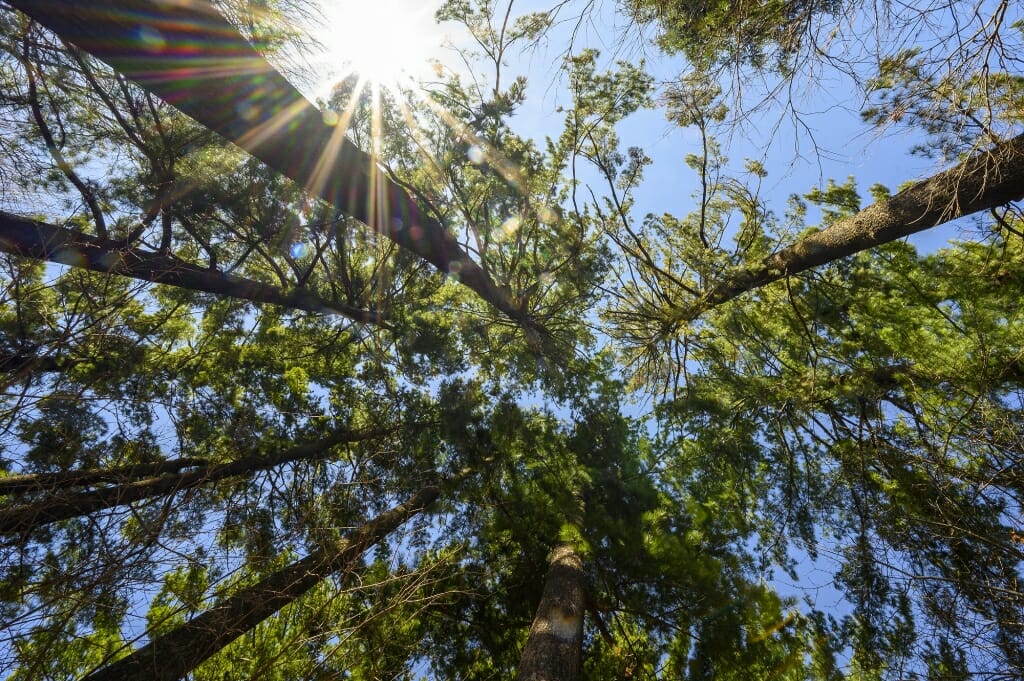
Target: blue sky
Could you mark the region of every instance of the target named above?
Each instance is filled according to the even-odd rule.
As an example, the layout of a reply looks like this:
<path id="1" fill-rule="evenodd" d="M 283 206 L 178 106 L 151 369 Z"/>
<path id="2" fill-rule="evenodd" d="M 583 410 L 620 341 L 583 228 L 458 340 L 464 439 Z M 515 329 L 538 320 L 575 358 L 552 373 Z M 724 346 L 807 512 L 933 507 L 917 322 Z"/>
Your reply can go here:
<path id="1" fill-rule="evenodd" d="M 833 179 L 840 183 L 854 175 L 865 207 L 871 202 L 867 188 L 878 182 L 894 190 L 902 183 L 926 177 L 949 166 L 944 162 L 910 155 L 909 149 L 924 138 L 902 129 L 876 129 L 860 120 L 863 98 L 852 79 L 832 71 L 822 83 L 810 83 L 807 95 L 796 102 L 801 111 L 799 128 L 781 107 L 769 106 L 734 131 L 722 130 L 719 139 L 729 159 L 729 170 L 740 174 L 746 159 L 762 161 L 769 173 L 762 186 L 762 196 L 777 216 L 783 215 L 790 195 L 804 193 Z M 664 109 L 657 105 L 627 118 L 618 128 L 623 147 L 640 146 L 653 161 L 645 172 L 643 185 L 636 190 L 636 215 L 668 212 L 680 216 L 695 209 L 696 173 L 686 166 L 683 157 L 700 149 L 700 136 L 694 128 L 681 128 L 667 120 Z M 556 107 L 569 104 L 568 97 L 555 71 L 565 48 L 569 25 L 555 30 L 547 45 L 511 63 L 527 76 L 532 88 L 527 102 L 510 122 L 513 128 L 527 137 L 558 136 L 562 119 Z M 620 60 L 635 64 L 642 59 L 658 84 L 672 82 L 688 69 L 682 57 L 663 55 L 640 37 L 651 38 L 654 32 L 627 25 L 623 17 L 615 15 L 610 3 L 602 3 L 594 16 L 577 35 L 577 46 L 598 48 L 608 69 Z M 937 228 L 910 238 L 913 243 L 924 250 L 935 249 L 957 234 L 958 226 Z M 764 96 L 756 83 L 749 83 L 747 94 L 751 102 Z M 528 3 L 542 9 L 543 3 Z"/>
<path id="2" fill-rule="evenodd" d="M 720 136 L 733 172 L 741 173 L 745 158 L 761 161 L 770 173 L 762 185 L 762 196 L 778 217 L 786 211 L 788 196 L 824 186 L 829 179 L 842 182 L 854 175 L 866 206 L 870 201 L 867 188 L 878 182 L 894 189 L 903 182 L 924 178 L 948 166 L 943 161 L 910 156 L 908 149 L 922 138 L 910 136 L 904 129 L 877 130 L 860 121 L 863 94 L 851 78 L 833 69 L 821 69 L 814 81 L 796 84 L 796 105 L 801 112 L 798 126 L 780 107 L 767 106 L 743 126 Z M 316 94 L 323 96 L 337 76 L 346 74 L 348 68 L 383 69 L 402 67 L 414 77 L 429 79 L 432 75 L 424 65 L 427 58 L 439 60 L 447 67 L 466 74 L 466 65 L 456 50 L 473 47 L 461 28 L 450 23 L 434 27 L 431 14 L 440 1 L 384 0 L 366 4 L 325 0 L 327 20 L 316 33 L 329 52 L 320 63 L 325 76 Z M 513 130 L 542 144 L 544 137 L 561 133 L 562 116 L 557 109 L 570 103 L 558 70 L 572 36 L 576 49 L 599 48 L 607 68 L 619 60 L 635 63 L 643 59 L 657 83 L 671 82 L 687 69 L 683 58 L 662 56 L 650 42 L 654 29 L 637 27 L 615 9 L 615 3 L 599 2 L 578 26 L 571 14 L 579 6 L 567 4 L 559 22 L 535 49 L 509 55 L 501 80 L 506 85 L 517 75 L 526 75 L 529 85 L 527 100 L 511 119 Z M 700 149 L 696 130 L 679 128 L 666 119 L 663 109 L 657 106 L 629 117 L 619 128 L 622 147 L 639 146 L 653 159 L 636 194 L 636 217 L 667 212 L 680 216 L 696 208 L 691 192 L 698 178 L 684 163 L 684 156 Z M 958 225 L 930 230 L 910 239 L 923 250 L 933 250 L 958 234 Z M 552 5 L 538 0 L 512 1 L 512 16 L 549 9 Z M 765 86 L 752 79 L 744 82 L 746 102 L 763 97 Z M 509 5 L 498 1 L 500 13 Z M 452 46 L 436 47 L 444 39 Z M 594 193 L 602 194 L 595 181 Z"/>

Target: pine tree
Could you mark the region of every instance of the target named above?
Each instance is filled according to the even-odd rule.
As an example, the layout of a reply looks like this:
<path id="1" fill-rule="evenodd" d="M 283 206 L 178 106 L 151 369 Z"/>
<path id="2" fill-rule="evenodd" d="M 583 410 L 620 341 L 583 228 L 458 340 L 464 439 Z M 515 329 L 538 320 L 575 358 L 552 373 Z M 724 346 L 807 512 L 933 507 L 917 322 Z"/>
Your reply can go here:
<path id="1" fill-rule="evenodd" d="M 894 193 L 874 185 L 866 208 L 854 178 L 792 197 L 781 217 L 760 191 L 770 170 L 754 160 L 733 174 L 719 132 L 742 100 L 727 88 L 738 73 L 792 85 L 845 27 L 835 17 L 868 6 L 858 2 L 624 3 L 626 12 L 657 27 L 660 48 L 687 57 L 691 73 L 661 88 L 639 63 L 606 64 L 596 50 L 570 50 L 559 74 L 568 92 L 558 136 L 539 142 L 519 135 L 513 123 L 530 90 L 509 65 L 511 56 L 554 35 L 565 6 L 514 16 L 511 3 L 445 2 L 438 17 L 459 25 L 480 49 L 461 53 L 470 75 L 440 69 L 422 93 L 361 89 L 358 76 L 339 82 L 327 101 L 309 104 L 266 57 L 298 53 L 305 39 L 290 20 L 312 8 L 300 2 L 97 3 L 8 1 L 0 10 L 3 210 L 0 214 L 0 422 L 4 435 L 0 472 L 0 647 L 10 678 L 323 678 L 724 679 L 961 678 L 1023 671 L 1021 502 L 1022 264 L 1020 93 L 1006 2 L 977 33 L 906 51 L 899 23 L 874 27 L 902 48 L 874 45 L 877 69 L 863 80 L 867 124 L 914 126 L 945 168 Z M 651 158 L 620 141 L 620 123 L 644 108 L 664 104 L 670 123 L 697 131 L 693 212 L 636 215 Z M 810 560 L 830 560 L 843 607 L 801 602 L 774 588 Z M 970 215 L 976 237 L 921 255 L 901 238 Z"/>

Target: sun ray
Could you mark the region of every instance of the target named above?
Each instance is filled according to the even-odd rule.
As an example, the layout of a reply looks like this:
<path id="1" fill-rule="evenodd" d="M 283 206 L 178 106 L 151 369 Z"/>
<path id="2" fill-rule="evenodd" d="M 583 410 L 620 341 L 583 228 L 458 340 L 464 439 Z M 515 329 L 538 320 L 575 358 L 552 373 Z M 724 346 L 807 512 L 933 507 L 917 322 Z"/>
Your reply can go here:
<path id="1" fill-rule="evenodd" d="M 495 170 L 510 184 L 517 189 L 524 189 L 524 179 L 521 169 L 498 150 L 481 138 L 467 125 L 453 115 L 438 103 L 430 98 L 426 98 L 426 102 L 432 109 L 453 131 L 471 144 L 467 152 L 470 161 L 476 164 L 486 163 Z"/>
<path id="2" fill-rule="evenodd" d="M 439 57 L 444 37 L 434 18 L 438 2 L 409 0 L 375 0 L 371 2 L 346 0 L 321 0 L 322 25 L 315 28 L 314 33 L 326 50 L 317 60 L 326 80 L 337 80 L 353 74 L 392 89 L 428 74 L 432 60 Z"/>
<path id="3" fill-rule="evenodd" d="M 321 154 L 314 169 L 308 190 L 316 195 L 319 191 L 330 178 L 330 172 L 333 168 L 334 160 L 342 148 L 342 144 L 348 131 L 348 127 L 358 102 L 359 95 L 365 86 L 365 81 L 359 81 L 356 86 L 350 99 L 341 113 L 330 110 L 324 112 L 325 121 L 333 128 L 328 144 Z"/>
<path id="4" fill-rule="evenodd" d="M 269 119 L 262 123 L 253 127 L 237 140 L 238 145 L 244 148 L 252 146 L 259 146 L 278 135 L 290 125 L 306 108 L 309 104 L 304 100 L 297 100 L 273 114 Z"/>
<path id="5" fill-rule="evenodd" d="M 443 183 L 444 172 L 436 158 L 429 152 L 424 132 L 415 117 L 406 99 L 398 99 L 398 106 L 403 121 L 414 143 L 418 154 L 428 166 L 435 180 L 439 183 Z"/>

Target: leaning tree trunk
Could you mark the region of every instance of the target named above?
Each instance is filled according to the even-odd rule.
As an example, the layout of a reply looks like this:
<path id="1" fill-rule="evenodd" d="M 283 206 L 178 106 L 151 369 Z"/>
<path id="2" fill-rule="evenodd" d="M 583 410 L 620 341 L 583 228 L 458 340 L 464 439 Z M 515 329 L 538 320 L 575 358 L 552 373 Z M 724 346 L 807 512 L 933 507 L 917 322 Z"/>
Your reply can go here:
<path id="1" fill-rule="evenodd" d="M 157 637 L 128 656 L 90 674 L 84 681 L 177 681 L 239 637 L 282 608 L 300 597 L 329 575 L 349 567 L 359 556 L 409 519 L 432 504 L 441 493 L 438 487 L 430 486 L 421 490 L 404 503 L 386 512 L 352 532 L 340 547 L 318 551 L 270 575 L 251 587 L 246 588 L 172 631 Z"/>
<path id="2" fill-rule="evenodd" d="M 0 509 L 0 534 L 19 534 L 23 536 L 44 525 L 153 497 L 165 496 L 227 478 L 248 475 L 286 463 L 304 460 L 326 459 L 335 445 L 376 437 L 388 431 L 375 431 L 364 433 L 342 433 L 318 442 L 303 444 L 270 456 L 249 456 L 227 463 L 209 464 L 191 471 L 172 475 L 165 475 L 78 493 L 58 493 L 30 502 Z"/>
<path id="3" fill-rule="evenodd" d="M 9 4 L 112 67 L 136 83 L 326 201 L 435 266 L 440 272 L 453 274 L 485 300 L 529 330 L 540 331 L 475 262 L 443 224 L 423 211 L 413 197 L 346 137 L 344 127 L 327 124 L 322 113 L 309 102 L 206 0 L 170 4 L 153 0 L 49 0 L 7 0 Z M 152 35 L 161 37 L 161 50 L 152 49 Z"/>
<path id="4" fill-rule="evenodd" d="M 200 458 L 180 458 L 153 462 L 134 464 L 103 469 L 99 468 L 94 469 L 72 470 L 48 473 L 23 474 L 0 478 L 0 495 L 20 495 L 61 490 L 76 487 L 86 487 L 102 483 L 113 483 L 122 484 L 156 476 L 179 473 L 183 469 L 209 465 L 209 460 Z"/>
<path id="5" fill-rule="evenodd" d="M 305 290 L 285 291 L 271 285 L 209 269 L 182 260 L 172 255 L 152 252 L 130 247 L 121 242 L 101 238 L 16 215 L 0 210 L 0 251 L 24 257 L 125 276 L 145 281 L 260 303 L 274 304 L 297 310 L 334 313 L 362 322 L 386 325 L 377 311 L 364 310 L 325 299 Z"/>
<path id="6" fill-rule="evenodd" d="M 956 166 L 919 182 L 898 193 L 799 241 L 766 258 L 760 264 L 733 273 L 707 291 L 691 305 L 677 311 L 673 320 L 679 324 L 694 320 L 705 312 L 746 292 L 786 277 L 882 244 L 888 243 L 945 223 L 957 218 L 993 208 L 1024 198 L 1024 135 L 1020 135 L 978 153 Z"/>
<path id="7" fill-rule="evenodd" d="M 586 593 L 582 559 L 572 543 L 559 543 L 552 551 L 542 597 L 521 660 L 516 681 L 574 681 L 580 678 L 582 666 L 583 619 Z"/>

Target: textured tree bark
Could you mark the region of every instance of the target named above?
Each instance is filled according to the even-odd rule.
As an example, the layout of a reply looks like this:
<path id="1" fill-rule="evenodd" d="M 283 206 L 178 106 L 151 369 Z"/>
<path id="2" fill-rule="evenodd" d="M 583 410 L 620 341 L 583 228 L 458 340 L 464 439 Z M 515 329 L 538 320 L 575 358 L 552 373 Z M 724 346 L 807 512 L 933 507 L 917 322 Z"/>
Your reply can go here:
<path id="1" fill-rule="evenodd" d="M 583 622 L 586 590 L 582 558 L 571 543 L 559 543 L 552 551 L 542 597 L 521 660 L 516 681 L 574 681 L 580 678 L 582 665 Z"/>
<path id="2" fill-rule="evenodd" d="M 387 326 L 377 312 L 360 309 L 326 300 L 306 291 L 299 290 L 287 292 L 270 285 L 208 269 L 181 260 L 173 256 L 128 247 L 114 240 L 107 240 L 0 211 L 0 250 L 24 257 L 69 265 L 95 271 L 122 275 L 150 282 L 262 303 L 268 303 L 306 311 L 336 313 L 358 321 Z"/>
<path id="3" fill-rule="evenodd" d="M 205 0 L 169 3 L 156 0 L 109 0 L 100 4 L 92 0 L 10 0 L 9 4 L 129 78 L 326 201 L 434 265 L 439 271 L 456 274 L 464 284 L 511 318 L 531 325 L 441 223 L 422 212 L 416 201 L 346 137 L 344 129 L 326 123 L 322 113 L 311 104 Z"/>
<path id="4" fill-rule="evenodd" d="M 330 455 L 333 447 L 341 443 L 358 441 L 380 436 L 385 430 L 363 433 L 342 433 L 321 441 L 303 444 L 270 456 L 247 456 L 228 463 L 209 464 L 188 472 L 145 479 L 86 492 L 68 493 L 58 492 L 30 502 L 0 509 L 0 534 L 26 534 L 44 525 L 153 497 L 165 496 L 202 485 L 232 477 L 248 475 L 289 462 L 322 459 Z"/>
<path id="5" fill-rule="evenodd" d="M 81 487 L 104 483 L 124 483 L 154 476 L 176 473 L 185 468 L 208 465 L 209 460 L 196 458 L 180 458 L 149 463 L 145 463 L 101 469 L 91 469 L 32 474 L 14 475 L 0 479 L 0 495 L 9 495 L 53 491 L 75 487 Z"/>
<path id="6" fill-rule="evenodd" d="M 918 182 L 888 199 L 872 205 L 820 232 L 810 235 L 770 256 L 756 266 L 734 273 L 710 289 L 693 304 L 679 311 L 674 321 L 681 323 L 694 320 L 706 311 L 758 287 L 852 254 L 943 224 L 957 218 L 1000 206 L 1024 197 L 1024 134 L 989 149 L 975 154 L 959 165 Z"/>
<path id="7" fill-rule="evenodd" d="M 86 677 L 84 681 L 174 681 L 183 677 L 237 638 L 305 593 L 327 576 L 347 568 L 364 552 L 416 514 L 430 506 L 440 495 L 439 487 L 431 486 L 421 490 L 404 503 L 386 512 L 352 532 L 340 547 L 318 551 L 270 575 L 251 587 L 244 589 L 172 631 L 154 639 L 128 656 L 96 671 Z"/>

